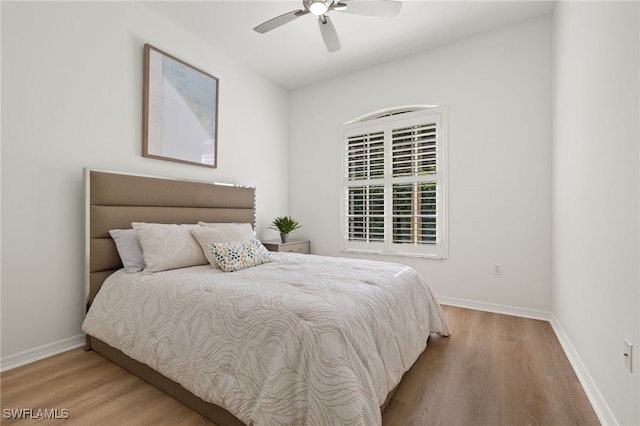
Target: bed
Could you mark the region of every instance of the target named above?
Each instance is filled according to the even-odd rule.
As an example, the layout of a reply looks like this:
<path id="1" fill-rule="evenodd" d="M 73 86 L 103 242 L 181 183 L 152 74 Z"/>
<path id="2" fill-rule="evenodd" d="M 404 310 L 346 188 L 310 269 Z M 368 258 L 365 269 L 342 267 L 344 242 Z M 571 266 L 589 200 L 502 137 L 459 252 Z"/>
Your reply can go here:
<path id="1" fill-rule="evenodd" d="M 159 178 L 85 169 L 86 245 L 86 289 L 87 315 L 82 327 L 87 336 L 86 350 L 93 350 L 129 370 L 220 425 L 325 424 L 381 425 L 381 409 L 418 356 L 425 350 L 430 333 L 449 335 L 445 319 L 429 288 L 413 269 L 393 263 L 267 251 L 252 235 L 255 219 L 255 188 Z M 115 244 L 114 229 L 131 234 L 132 227 L 139 238 L 146 263 L 143 270 L 127 272 L 130 263 Z M 206 260 L 188 255 L 189 233 Z M 234 232 L 242 232 L 243 242 L 233 239 Z M 211 241 L 213 235 L 224 235 L 227 240 Z M 238 261 L 238 253 L 250 253 L 242 258 Z"/>

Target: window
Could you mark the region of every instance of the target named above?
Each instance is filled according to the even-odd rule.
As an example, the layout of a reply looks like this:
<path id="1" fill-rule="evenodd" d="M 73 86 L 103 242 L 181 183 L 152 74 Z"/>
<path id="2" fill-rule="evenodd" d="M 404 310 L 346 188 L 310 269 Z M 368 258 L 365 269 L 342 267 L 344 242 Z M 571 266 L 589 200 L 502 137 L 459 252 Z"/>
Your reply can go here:
<path id="1" fill-rule="evenodd" d="M 445 107 L 407 107 L 378 112 L 344 125 L 342 130 L 344 147 L 343 156 L 344 173 L 343 188 L 343 250 L 348 251 L 441 258 L 447 258 L 446 167 L 446 141 L 447 111 Z"/>

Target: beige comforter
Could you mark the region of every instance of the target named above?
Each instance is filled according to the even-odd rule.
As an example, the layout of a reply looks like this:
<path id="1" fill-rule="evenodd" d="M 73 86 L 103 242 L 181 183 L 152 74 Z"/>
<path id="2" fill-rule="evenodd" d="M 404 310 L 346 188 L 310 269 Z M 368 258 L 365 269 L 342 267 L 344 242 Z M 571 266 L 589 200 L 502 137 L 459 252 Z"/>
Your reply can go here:
<path id="1" fill-rule="evenodd" d="M 295 254 L 273 253 L 277 261 L 229 274 L 205 265 L 151 274 L 116 272 L 104 283 L 83 324 L 83 331 L 102 340 L 133 358 L 150 366 L 205 400 L 225 408 L 248 425 L 381 425 L 380 405 L 425 348 L 429 333 L 449 334 L 440 307 L 426 284 L 413 269 L 399 264 Z"/>

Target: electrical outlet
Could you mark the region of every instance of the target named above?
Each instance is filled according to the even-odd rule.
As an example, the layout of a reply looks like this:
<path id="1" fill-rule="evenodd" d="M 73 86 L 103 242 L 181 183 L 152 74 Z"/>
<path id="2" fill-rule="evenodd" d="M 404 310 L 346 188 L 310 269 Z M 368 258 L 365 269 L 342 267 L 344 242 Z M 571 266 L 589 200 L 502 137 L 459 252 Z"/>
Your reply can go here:
<path id="1" fill-rule="evenodd" d="M 624 339 L 624 353 L 623 351 L 624 358 L 624 362 L 625 366 L 629 369 L 630 372 L 632 372 L 633 358 L 633 345 L 626 339 Z"/>
<path id="2" fill-rule="evenodd" d="M 502 276 L 503 269 L 501 264 L 495 263 L 493 266 L 493 274 L 496 276 Z"/>

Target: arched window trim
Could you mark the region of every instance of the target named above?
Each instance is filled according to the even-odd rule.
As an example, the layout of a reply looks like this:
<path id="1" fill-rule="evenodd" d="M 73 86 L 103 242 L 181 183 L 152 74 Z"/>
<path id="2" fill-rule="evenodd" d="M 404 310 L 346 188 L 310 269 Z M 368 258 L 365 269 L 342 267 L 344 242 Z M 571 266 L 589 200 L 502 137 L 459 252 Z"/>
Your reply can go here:
<path id="1" fill-rule="evenodd" d="M 368 121 L 372 121 L 377 119 L 384 118 L 396 115 L 410 113 L 418 111 L 423 111 L 431 109 L 440 107 L 440 105 L 408 105 L 406 106 L 399 106 L 388 108 L 383 109 L 368 113 L 358 117 L 343 124 L 345 125 L 357 123 L 363 123 Z"/>

